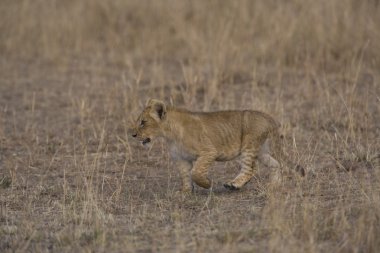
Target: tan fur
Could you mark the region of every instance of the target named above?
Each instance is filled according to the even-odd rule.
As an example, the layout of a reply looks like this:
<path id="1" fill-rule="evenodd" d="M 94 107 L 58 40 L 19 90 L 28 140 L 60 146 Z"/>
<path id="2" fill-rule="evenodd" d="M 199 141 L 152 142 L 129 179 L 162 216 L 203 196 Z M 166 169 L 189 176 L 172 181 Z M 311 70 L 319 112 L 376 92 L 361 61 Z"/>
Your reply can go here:
<path id="1" fill-rule="evenodd" d="M 139 117 L 133 129 L 133 136 L 145 144 L 158 137 L 164 137 L 170 145 L 171 155 L 180 171 L 183 183 L 182 191 L 192 191 L 192 181 L 204 188 L 211 188 L 211 182 L 208 176 L 208 170 L 214 161 L 227 161 L 241 156 L 241 172 L 232 180 L 223 185 L 228 189 L 239 189 L 243 186 L 253 177 L 255 170 L 255 163 L 257 158 L 263 163 L 271 167 L 281 167 L 278 161 L 283 157 L 279 141 L 278 124 L 272 117 L 262 112 L 246 110 L 242 111 L 196 112 L 192 112 L 166 105 L 163 101 L 152 99 L 147 102 L 145 108 Z M 273 153 L 268 148 L 271 140 Z"/>

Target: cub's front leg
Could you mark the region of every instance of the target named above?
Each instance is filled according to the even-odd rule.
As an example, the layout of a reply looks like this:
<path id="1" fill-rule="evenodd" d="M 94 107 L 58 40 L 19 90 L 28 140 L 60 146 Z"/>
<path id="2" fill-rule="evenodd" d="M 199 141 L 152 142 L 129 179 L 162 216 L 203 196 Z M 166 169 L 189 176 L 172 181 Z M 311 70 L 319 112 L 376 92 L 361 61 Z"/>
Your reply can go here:
<path id="1" fill-rule="evenodd" d="M 190 172 L 192 167 L 192 163 L 190 161 L 184 160 L 175 160 L 175 164 L 178 169 L 179 169 L 181 178 L 182 180 L 182 192 L 192 192 L 193 188 L 191 179 Z"/>
<path id="2" fill-rule="evenodd" d="M 201 187 L 208 189 L 211 187 L 211 182 L 207 176 L 209 167 L 210 167 L 215 160 L 215 154 L 213 153 L 205 153 L 207 154 L 203 154 L 197 158 L 191 171 L 191 178 L 195 183 Z"/>

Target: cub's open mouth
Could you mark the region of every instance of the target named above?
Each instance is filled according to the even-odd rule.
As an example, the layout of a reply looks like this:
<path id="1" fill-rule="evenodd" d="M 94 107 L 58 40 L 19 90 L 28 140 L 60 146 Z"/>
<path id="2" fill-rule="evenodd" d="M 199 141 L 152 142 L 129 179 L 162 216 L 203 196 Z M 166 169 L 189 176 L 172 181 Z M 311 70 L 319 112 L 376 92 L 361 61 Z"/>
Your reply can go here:
<path id="1" fill-rule="evenodd" d="M 144 145 L 150 142 L 152 140 L 149 138 L 147 138 L 143 140 L 142 143 Z"/>

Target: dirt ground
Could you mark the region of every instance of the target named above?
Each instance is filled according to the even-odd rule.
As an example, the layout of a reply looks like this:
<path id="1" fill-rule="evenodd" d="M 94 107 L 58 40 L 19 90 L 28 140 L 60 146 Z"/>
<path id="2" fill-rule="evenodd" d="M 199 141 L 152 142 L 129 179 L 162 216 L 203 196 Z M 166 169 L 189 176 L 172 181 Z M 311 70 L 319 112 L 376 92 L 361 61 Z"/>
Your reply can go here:
<path id="1" fill-rule="evenodd" d="M 0 4 L 1 14 L 16 13 L 25 29 L 14 23 L 2 22 L 1 27 L 12 40 L 3 35 L 0 49 L 4 56 L 0 58 L 0 252 L 303 252 L 377 252 L 380 248 L 380 88 L 379 55 L 375 54 L 380 31 L 374 31 L 371 43 L 359 30 L 357 42 L 342 43 L 336 48 L 321 44 L 322 51 L 315 50 L 311 42 L 309 54 L 298 53 L 280 54 L 290 46 L 282 41 L 275 49 L 280 61 L 273 60 L 270 50 L 242 52 L 249 47 L 245 31 L 235 31 L 244 18 L 257 20 L 258 30 L 263 26 L 256 12 L 246 14 L 244 7 L 230 3 L 237 17 L 223 8 L 208 10 L 216 16 L 210 21 L 202 11 L 208 4 L 194 2 L 195 14 L 185 14 L 179 6 L 168 0 L 154 7 L 161 11 L 156 17 L 149 4 L 129 1 L 127 6 L 121 3 L 94 5 L 85 0 L 87 13 L 96 12 L 108 26 L 107 38 L 100 37 L 94 48 L 104 50 L 95 55 L 85 41 L 80 22 L 66 17 L 62 9 L 79 10 L 79 4 L 56 5 L 53 14 L 45 14 L 54 7 L 49 6 L 40 9 L 47 22 L 54 15 L 67 18 L 64 23 L 39 26 L 39 17 L 28 18 L 43 1 L 34 6 L 21 1 L 7 6 Z M 128 136 L 128 128 L 139 113 L 148 98 L 159 98 L 178 106 L 200 111 L 235 109 L 252 109 L 265 111 L 281 122 L 285 142 L 284 149 L 287 155 L 307 168 L 305 178 L 289 173 L 280 186 L 274 186 L 270 180 L 271 170 L 260 164 L 255 178 L 240 191 L 228 191 L 222 184 L 235 176 L 239 170 L 238 162 L 215 163 L 209 173 L 215 184 L 211 190 L 196 188 L 193 194 L 177 193 L 181 186 L 177 169 L 173 167 L 164 140 L 156 140 L 148 150 Z M 293 7 L 301 8 L 303 4 L 296 0 L 276 11 L 275 23 L 289 19 Z M 117 29 L 123 22 L 135 24 L 124 28 L 137 40 L 126 48 L 119 46 L 123 38 Z M 360 9 L 353 5 L 347 12 L 374 10 L 367 18 L 380 21 L 379 8 L 370 1 Z M 174 20 L 186 20 L 173 26 L 163 16 L 172 4 L 181 10 L 170 14 Z M 118 6 L 127 13 L 124 21 L 114 24 L 111 17 L 119 15 Z M 254 34 L 262 45 L 272 42 L 263 30 L 263 34 Z M 70 36 L 62 38 L 51 30 L 54 25 Z M 302 19 L 306 28 L 315 22 L 305 14 Z M 345 46 L 362 42 L 351 55 Z M 80 17 L 86 25 L 93 20 L 89 13 Z M 272 5 L 259 4 L 255 7 L 268 12 Z M 141 13 L 152 14 L 147 22 L 140 20 Z M 222 43 L 213 52 L 212 45 L 220 39 Z M 281 30 L 281 26 L 273 29 L 274 38 Z M 338 11 L 340 1 L 331 1 Z M 29 30 L 42 36 L 25 35 Z M 216 38 L 205 31 L 216 30 Z M 187 44 L 181 39 L 186 35 L 191 42 Z M 13 21 L 10 14 L 2 21 Z M 323 31 L 315 37 L 324 39 Z M 344 1 L 348 7 L 355 1 Z M 151 28 L 156 21 L 158 29 Z M 167 34 L 176 34 L 169 40 Z"/>

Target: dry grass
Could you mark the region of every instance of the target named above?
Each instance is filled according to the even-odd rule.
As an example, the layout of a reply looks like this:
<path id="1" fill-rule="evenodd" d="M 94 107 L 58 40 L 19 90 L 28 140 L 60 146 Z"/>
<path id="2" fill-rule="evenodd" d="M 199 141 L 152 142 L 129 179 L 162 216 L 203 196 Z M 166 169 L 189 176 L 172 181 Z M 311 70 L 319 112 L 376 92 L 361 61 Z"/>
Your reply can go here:
<path id="1" fill-rule="evenodd" d="M 0 252 L 34 251 L 75 252 L 87 251 L 164 252 L 375 252 L 380 248 L 380 70 L 380 4 L 378 0 L 264 1 L 140 1 L 136 0 L 96 1 L 48 1 L 6 0 L 0 2 L 0 183 Z M 275 188 L 268 179 L 270 173 L 261 165 L 256 179 L 239 192 L 230 192 L 221 184 L 234 176 L 238 169 L 236 162 L 216 163 L 210 174 L 217 184 L 211 192 L 197 188 L 193 195 L 183 196 L 175 193 L 181 186 L 176 169 L 171 167 L 165 143 L 156 140 L 151 150 L 146 151 L 127 137 L 127 127 L 148 97 L 161 98 L 194 110 L 239 109 L 245 108 L 264 110 L 282 121 L 288 155 L 306 165 L 309 170 L 305 178 L 288 177 L 283 184 Z"/>

